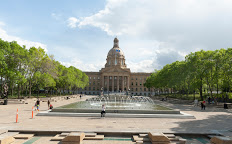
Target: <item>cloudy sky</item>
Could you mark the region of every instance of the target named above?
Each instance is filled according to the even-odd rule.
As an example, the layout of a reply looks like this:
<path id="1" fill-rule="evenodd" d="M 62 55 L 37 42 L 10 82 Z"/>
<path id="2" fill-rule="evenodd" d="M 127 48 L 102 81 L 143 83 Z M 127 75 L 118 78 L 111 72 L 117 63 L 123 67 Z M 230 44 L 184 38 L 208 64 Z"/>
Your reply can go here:
<path id="1" fill-rule="evenodd" d="M 177 60 L 184 60 L 185 55 L 202 49 L 209 50 L 232 47 L 232 0 L 132 0 L 67 0 L 69 1 L 45 0 L 36 1 L 28 0 L 1 0 L 0 11 L 0 38 L 4 40 L 11 41 L 15 40 L 21 45 L 26 45 L 28 49 L 32 46 L 40 46 L 46 50 L 48 54 L 53 54 L 58 61 L 67 66 L 74 66 L 84 71 L 99 71 L 105 64 L 108 51 L 113 47 L 113 39 L 117 36 L 119 40 L 119 45 L 125 54 L 127 66 L 134 72 L 151 72 Z"/>

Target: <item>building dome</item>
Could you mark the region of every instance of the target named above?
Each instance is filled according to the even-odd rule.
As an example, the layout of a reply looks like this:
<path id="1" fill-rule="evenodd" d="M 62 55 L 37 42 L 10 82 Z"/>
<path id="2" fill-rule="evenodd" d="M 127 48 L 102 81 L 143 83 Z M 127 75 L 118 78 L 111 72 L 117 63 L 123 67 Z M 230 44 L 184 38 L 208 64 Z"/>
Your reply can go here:
<path id="1" fill-rule="evenodd" d="M 119 48 L 112 48 L 108 53 L 107 57 L 108 56 L 112 56 L 110 57 L 115 56 L 119 56 L 122 57 L 120 56 L 124 57 L 124 55 L 123 51 Z"/>
<path id="2" fill-rule="evenodd" d="M 117 36 L 114 40 L 114 42 L 113 49 L 112 47 L 108 53 L 107 58 L 107 60 L 106 67 L 111 66 L 113 66 L 118 65 L 122 67 L 126 67 L 125 61 L 125 57 L 123 52 L 119 47 L 119 39 L 118 41 Z"/>
<path id="3" fill-rule="evenodd" d="M 109 51 L 107 57 L 110 56 L 110 57 L 113 56 L 123 56 L 124 58 L 124 54 L 123 52 L 119 47 L 119 43 L 118 45 L 119 41 L 117 38 L 117 36 L 114 40 L 114 44 L 113 48 Z"/>

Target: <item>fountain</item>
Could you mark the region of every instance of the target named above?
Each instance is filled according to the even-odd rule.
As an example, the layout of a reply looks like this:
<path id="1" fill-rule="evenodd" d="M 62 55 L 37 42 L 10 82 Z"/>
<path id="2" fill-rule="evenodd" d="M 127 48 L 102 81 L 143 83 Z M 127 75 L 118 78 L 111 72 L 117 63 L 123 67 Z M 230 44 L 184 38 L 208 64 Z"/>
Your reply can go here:
<path id="1" fill-rule="evenodd" d="M 134 96 L 132 97 L 128 95 L 126 95 L 122 93 L 114 93 L 112 94 L 104 95 L 96 97 L 90 98 L 85 101 L 78 102 L 70 104 L 55 108 L 52 111 L 42 112 L 39 113 L 38 116 L 62 116 L 89 117 L 100 117 L 100 113 L 102 108 L 103 103 L 104 104 L 106 108 L 106 117 L 112 117 L 135 118 L 189 118 L 193 120 L 194 116 L 180 112 L 180 111 L 168 108 L 165 106 L 160 105 L 154 102 L 150 97 L 142 96 Z"/>
<path id="2" fill-rule="evenodd" d="M 154 102 L 150 97 L 142 96 L 131 96 L 120 93 L 112 93 L 114 94 L 110 94 L 96 97 L 87 99 L 86 101 L 79 102 L 66 105 L 54 109 L 50 112 L 53 113 L 58 112 L 63 114 L 64 113 L 72 113 L 79 114 L 79 116 L 96 116 L 100 115 L 102 105 L 105 105 L 106 109 L 107 116 L 119 117 L 123 116 L 124 117 L 154 117 L 154 115 L 159 116 L 161 115 L 159 114 L 180 114 L 180 111 L 174 110 L 154 103 Z"/>

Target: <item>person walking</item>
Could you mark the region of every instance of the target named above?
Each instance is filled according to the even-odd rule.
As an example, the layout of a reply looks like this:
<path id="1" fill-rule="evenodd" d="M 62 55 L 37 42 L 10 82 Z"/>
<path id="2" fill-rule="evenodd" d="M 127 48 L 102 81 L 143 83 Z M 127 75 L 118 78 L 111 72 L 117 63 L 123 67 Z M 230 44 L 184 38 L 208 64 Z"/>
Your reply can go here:
<path id="1" fill-rule="evenodd" d="M 195 99 L 194 102 L 194 107 L 197 106 L 198 106 L 198 99 Z"/>
<path id="2" fill-rule="evenodd" d="M 105 112 L 106 114 L 105 109 L 105 105 L 102 105 L 101 117 L 105 117 Z"/>
<path id="3" fill-rule="evenodd" d="M 204 106 L 203 105 L 203 100 L 201 103 L 201 109 L 202 111 Z"/>
<path id="4" fill-rule="evenodd" d="M 36 103 L 37 109 L 37 111 L 39 111 L 40 101 L 38 98 Z"/>
<path id="5" fill-rule="evenodd" d="M 53 105 L 51 103 L 50 105 L 50 109 L 52 110 L 53 109 Z"/>
<path id="6" fill-rule="evenodd" d="M 206 101 L 201 102 L 203 103 L 203 109 L 205 110 L 206 105 Z"/>
<path id="7" fill-rule="evenodd" d="M 205 110 L 206 105 L 205 107 L 205 101 L 202 101 L 201 104 L 201 110 Z"/>
<path id="8" fill-rule="evenodd" d="M 209 95 L 208 100 L 208 104 L 210 104 L 211 103 L 211 99 Z"/>
<path id="9" fill-rule="evenodd" d="M 47 103 L 48 105 L 48 110 L 50 107 L 50 101 L 49 99 Z"/>

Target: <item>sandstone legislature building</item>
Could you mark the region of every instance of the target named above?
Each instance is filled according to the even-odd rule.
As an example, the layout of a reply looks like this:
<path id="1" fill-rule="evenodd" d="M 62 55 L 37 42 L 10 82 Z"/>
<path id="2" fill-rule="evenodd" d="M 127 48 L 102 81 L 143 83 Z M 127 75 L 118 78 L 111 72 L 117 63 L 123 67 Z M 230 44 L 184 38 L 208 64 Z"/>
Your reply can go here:
<path id="1" fill-rule="evenodd" d="M 125 56 L 123 52 L 119 47 L 119 40 L 115 37 L 113 48 L 111 48 L 107 55 L 105 67 L 103 68 L 98 72 L 85 72 L 89 78 L 89 86 L 85 87 L 84 89 L 80 89 L 79 93 L 84 94 L 89 94 L 98 95 L 103 91 L 105 92 L 103 93 L 122 92 L 129 93 L 132 95 L 143 95 L 148 96 L 152 94 L 153 90 L 144 86 L 147 76 L 148 78 L 151 74 L 152 73 L 136 72 L 131 72 L 129 67 L 128 69 L 127 66 L 125 62 Z"/>

